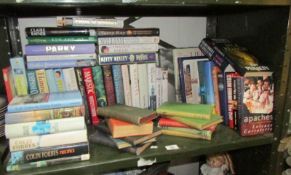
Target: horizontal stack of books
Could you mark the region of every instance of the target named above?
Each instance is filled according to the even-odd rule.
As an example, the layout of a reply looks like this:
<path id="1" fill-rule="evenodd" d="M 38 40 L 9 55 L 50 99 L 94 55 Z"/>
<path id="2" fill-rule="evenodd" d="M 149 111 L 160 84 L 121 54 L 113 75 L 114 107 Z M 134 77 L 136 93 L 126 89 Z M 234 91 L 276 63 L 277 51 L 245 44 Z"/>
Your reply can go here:
<path id="1" fill-rule="evenodd" d="M 176 103 L 172 103 L 168 102 L 163 104 L 157 109 L 157 113 L 161 116 L 158 123 L 158 127 L 162 130 L 162 134 L 191 138 L 203 139 L 207 140 L 211 140 L 213 132 L 214 132 L 217 125 L 222 122 L 222 117 L 214 114 L 214 106 L 206 104 L 196 104 Z"/>
<path id="2" fill-rule="evenodd" d="M 80 161 L 89 159 L 89 145 L 87 137 L 87 131 L 84 118 L 84 108 L 82 98 L 79 91 L 69 91 L 60 93 L 40 94 L 14 97 L 12 101 L 9 103 L 7 112 L 5 116 L 5 136 L 9 139 L 10 157 L 6 168 L 8 172 L 17 170 L 28 169 L 37 167 L 48 166 L 55 164 Z"/>
<path id="3" fill-rule="evenodd" d="M 150 110 L 133 107 L 122 105 L 113 105 L 109 107 L 98 108 L 98 115 L 105 117 L 105 119 L 100 125 L 96 126 L 97 130 L 96 132 L 89 136 L 89 140 L 93 142 L 111 147 L 119 150 L 123 152 L 129 152 L 138 155 L 147 149 L 152 143 L 156 142 L 157 137 L 162 133 L 154 129 L 153 121 L 152 120 L 156 118 L 156 113 Z"/>

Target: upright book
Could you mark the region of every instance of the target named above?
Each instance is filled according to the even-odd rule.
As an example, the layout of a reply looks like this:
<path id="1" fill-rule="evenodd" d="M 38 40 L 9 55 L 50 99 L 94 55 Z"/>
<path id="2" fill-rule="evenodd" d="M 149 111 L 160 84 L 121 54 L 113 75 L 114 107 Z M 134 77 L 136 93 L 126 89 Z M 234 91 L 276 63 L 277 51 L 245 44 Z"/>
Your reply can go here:
<path id="1" fill-rule="evenodd" d="M 23 57 L 12 57 L 14 58 L 10 58 L 11 71 L 12 71 L 14 85 L 16 90 L 16 94 L 19 95 L 27 95 L 28 93 L 28 86 L 26 72 L 25 65 Z"/>

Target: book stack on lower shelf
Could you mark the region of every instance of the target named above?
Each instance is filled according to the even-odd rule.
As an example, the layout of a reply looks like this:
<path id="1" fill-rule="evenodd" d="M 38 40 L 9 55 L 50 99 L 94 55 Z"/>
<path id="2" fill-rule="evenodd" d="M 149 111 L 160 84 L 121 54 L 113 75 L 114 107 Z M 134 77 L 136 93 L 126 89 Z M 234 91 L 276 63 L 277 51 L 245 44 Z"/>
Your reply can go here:
<path id="1" fill-rule="evenodd" d="M 213 105 L 203 104 L 196 104 L 176 103 L 172 103 L 168 102 L 170 103 L 165 103 L 157 109 L 157 113 L 162 116 L 161 117 L 158 123 L 159 128 L 161 128 L 162 134 L 191 138 L 203 139 L 207 140 L 211 140 L 213 132 L 214 132 L 217 125 L 222 122 L 222 117 L 217 115 L 212 112 L 215 110 Z"/>
<path id="2" fill-rule="evenodd" d="M 155 112 L 145 109 L 133 107 L 122 105 L 115 105 L 108 107 L 98 108 L 98 115 L 105 117 L 105 120 L 95 127 L 98 129 L 93 134 L 89 136 L 89 140 L 94 143 L 105 145 L 119 150 L 122 152 L 127 152 L 139 155 L 148 148 L 155 142 L 157 137 L 161 134 L 161 131 L 154 130 L 153 119 L 156 118 Z"/>
<path id="3" fill-rule="evenodd" d="M 87 160 L 90 158 L 89 151 L 89 146 L 87 136 L 87 131 L 84 118 L 84 109 L 82 98 L 79 91 L 70 91 L 70 92 L 43 94 L 20 96 L 14 97 L 12 101 L 9 103 L 7 112 L 5 118 L 5 135 L 9 140 L 10 158 L 7 164 L 6 170 L 9 172 L 11 171 L 27 169 L 52 165 L 57 164 Z"/>

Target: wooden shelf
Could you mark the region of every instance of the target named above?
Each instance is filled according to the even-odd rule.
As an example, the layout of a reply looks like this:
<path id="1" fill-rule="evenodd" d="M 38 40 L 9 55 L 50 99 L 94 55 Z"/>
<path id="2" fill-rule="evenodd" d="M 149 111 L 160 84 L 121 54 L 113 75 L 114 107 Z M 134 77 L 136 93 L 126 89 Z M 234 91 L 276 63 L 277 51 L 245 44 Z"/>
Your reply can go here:
<path id="1" fill-rule="evenodd" d="M 36 169 L 7 173 L 10 175 L 14 174 L 18 175 L 59 174 L 82 174 L 115 171 L 119 169 L 123 169 L 137 167 L 137 161 L 141 158 L 148 160 L 153 160 L 157 162 L 164 162 L 178 159 L 189 158 L 217 152 L 227 151 L 269 144 L 273 143 L 273 135 L 271 134 L 253 137 L 241 137 L 234 131 L 223 126 L 219 126 L 213 137 L 212 141 L 197 140 L 163 135 L 158 138 L 157 149 L 148 149 L 139 156 L 137 156 L 127 153 L 121 153 L 117 150 L 100 145 L 92 144 L 90 146 L 91 159 L 88 161 L 58 165 L 42 168 L 34 168 Z M 170 151 L 166 150 L 165 146 L 177 144 L 180 150 L 172 150 Z M 4 174 L 3 166 L 2 164 L 0 174 Z"/>

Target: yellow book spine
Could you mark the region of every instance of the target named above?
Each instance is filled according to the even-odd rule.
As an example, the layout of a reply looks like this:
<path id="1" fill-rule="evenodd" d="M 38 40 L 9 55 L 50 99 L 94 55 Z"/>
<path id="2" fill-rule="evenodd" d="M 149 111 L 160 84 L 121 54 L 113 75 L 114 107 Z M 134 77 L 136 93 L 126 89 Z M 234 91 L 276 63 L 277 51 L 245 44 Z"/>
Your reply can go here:
<path id="1" fill-rule="evenodd" d="M 201 135 L 190 133 L 183 132 L 170 130 L 162 130 L 162 134 L 167 135 L 182 137 L 190 138 L 199 139 L 207 140 L 211 140 L 211 135 Z"/>
<path id="2" fill-rule="evenodd" d="M 40 69 L 42 70 L 38 70 L 34 73 L 36 73 L 37 83 L 38 81 L 38 86 L 40 93 L 49 93 L 48 82 L 47 84 L 46 74 L 44 69 Z"/>
<path id="3" fill-rule="evenodd" d="M 190 118 L 205 119 L 209 119 L 211 118 L 211 114 L 199 114 L 193 113 L 173 111 L 169 111 L 157 110 L 157 113 L 161 115 L 172 116 L 188 117 Z"/>

